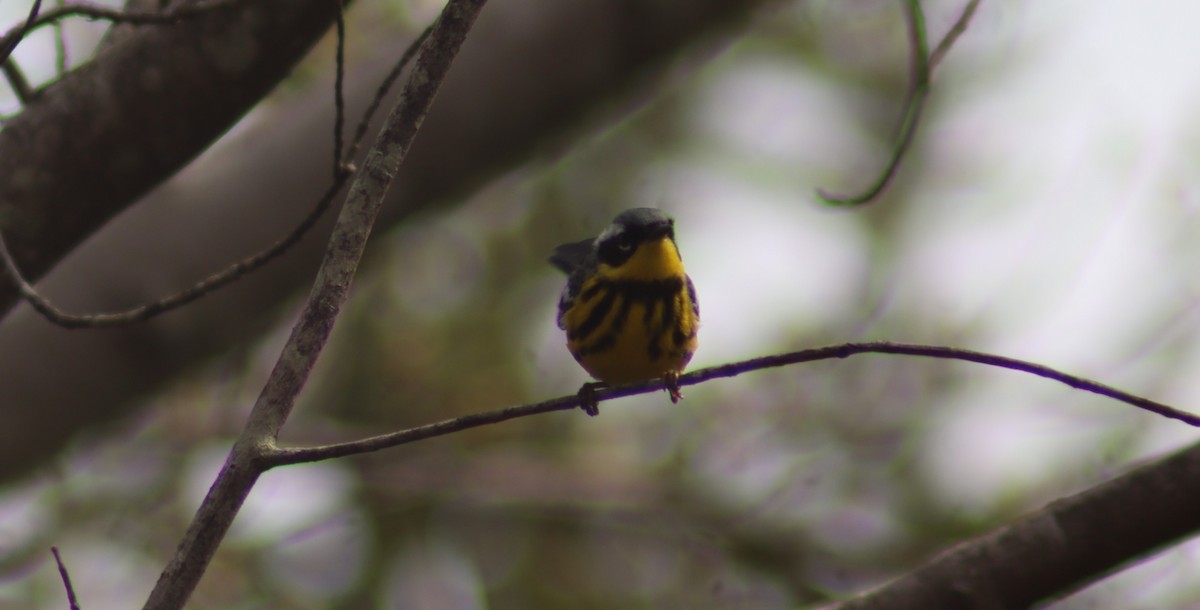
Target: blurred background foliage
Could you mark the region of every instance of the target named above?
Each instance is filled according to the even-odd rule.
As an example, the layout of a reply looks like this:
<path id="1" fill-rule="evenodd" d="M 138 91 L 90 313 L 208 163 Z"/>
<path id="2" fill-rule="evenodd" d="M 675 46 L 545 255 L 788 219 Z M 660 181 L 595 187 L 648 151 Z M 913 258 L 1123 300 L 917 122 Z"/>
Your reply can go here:
<path id="1" fill-rule="evenodd" d="M 689 55 L 633 107 L 540 154 L 461 201 L 427 210 L 374 238 L 367 267 L 283 439 L 293 445 L 344 440 L 573 392 L 586 378 L 566 351 L 553 314 L 563 278 L 544 261 L 553 245 L 594 235 L 625 207 L 660 206 L 677 217 L 678 242 L 698 288 L 704 322 L 695 367 L 846 340 L 883 339 L 961 346 L 1039 361 L 1187 408 L 1200 393 L 1195 375 L 1197 180 L 1197 43 L 1177 32 L 1186 1 L 1135 9 L 1122 2 L 986 3 L 938 73 L 921 132 L 894 185 L 870 207 L 834 210 L 815 201 L 814 188 L 851 191 L 867 184 L 889 155 L 906 85 L 908 47 L 899 3 L 885 0 L 814 1 L 776 5 L 701 59 Z M 371 455 L 272 471 L 259 482 L 191 604 L 194 608 L 791 608 L 826 602 L 904 573 L 937 551 L 1193 440 L 1192 430 L 1037 379 L 961 363 L 864 356 L 747 375 L 690 388 L 678 406 L 660 394 L 604 403 L 598 419 L 565 412 L 509 422 Z M 92 431 L 41 471 L 0 491 L 0 608 L 61 608 L 65 599 L 47 547 L 60 546 L 86 608 L 139 606 L 219 467 L 283 340 L 302 294 L 279 309 L 274 329 L 149 397 L 136 416 Z M 1186 544 L 1061 602 L 1059 608 L 1200 608 L 1196 544 Z M 361 2 L 350 11 L 350 58 L 362 62 L 381 38 L 408 35 L 435 14 L 437 2 Z M 287 97 L 327 97 L 328 42 L 253 119 L 262 135 L 279 128 L 270 115 Z M 925 2 L 932 39 L 942 36 L 964 3 Z"/>

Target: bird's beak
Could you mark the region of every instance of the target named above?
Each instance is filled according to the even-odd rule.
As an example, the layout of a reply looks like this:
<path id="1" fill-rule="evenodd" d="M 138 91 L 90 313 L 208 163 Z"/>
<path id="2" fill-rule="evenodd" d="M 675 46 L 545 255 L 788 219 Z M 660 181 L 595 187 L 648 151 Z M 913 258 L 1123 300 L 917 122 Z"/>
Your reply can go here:
<path id="1" fill-rule="evenodd" d="M 673 239 L 673 227 L 672 223 L 664 221 L 653 224 L 648 229 L 649 236 L 656 239 L 665 237 L 669 237 Z"/>

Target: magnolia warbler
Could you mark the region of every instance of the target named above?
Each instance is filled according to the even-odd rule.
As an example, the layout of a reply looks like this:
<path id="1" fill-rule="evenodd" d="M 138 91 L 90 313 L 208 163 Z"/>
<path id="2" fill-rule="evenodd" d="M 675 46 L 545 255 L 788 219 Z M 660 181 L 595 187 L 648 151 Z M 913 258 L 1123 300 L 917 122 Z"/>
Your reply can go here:
<path id="1" fill-rule="evenodd" d="M 584 409 L 590 416 L 598 413 L 594 393 L 596 386 L 644 381 L 662 377 L 673 403 L 679 401 L 678 375 L 689 362 L 697 346 L 699 308 L 692 280 L 686 273 L 675 239 L 673 220 L 658 209 L 634 208 L 621 213 L 597 238 L 557 246 L 548 261 L 569 275 L 558 305 L 558 326 L 566 331 L 568 349 L 583 368 L 603 384 L 585 384 L 580 392 Z"/>

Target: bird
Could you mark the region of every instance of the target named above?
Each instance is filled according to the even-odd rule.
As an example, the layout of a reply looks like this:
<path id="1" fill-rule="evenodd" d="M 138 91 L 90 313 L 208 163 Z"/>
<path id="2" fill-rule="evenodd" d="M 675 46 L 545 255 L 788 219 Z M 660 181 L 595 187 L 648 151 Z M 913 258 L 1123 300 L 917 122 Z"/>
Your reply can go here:
<path id="1" fill-rule="evenodd" d="M 693 281 L 686 272 L 675 238 L 674 220 L 659 209 L 633 208 L 620 213 L 598 237 L 556 246 L 548 261 L 569 276 L 558 303 L 557 324 L 566 334 L 567 347 L 582 368 L 601 383 L 585 383 L 580 392 L 582 409 L 593 416 L 598 414 L 594 390 L 603 386 L 647 381 L 662 378 L 672 402 L 682 399 L 677 380 L 698 347 L 697 334 L 700 323 L 700 310 Z"/>

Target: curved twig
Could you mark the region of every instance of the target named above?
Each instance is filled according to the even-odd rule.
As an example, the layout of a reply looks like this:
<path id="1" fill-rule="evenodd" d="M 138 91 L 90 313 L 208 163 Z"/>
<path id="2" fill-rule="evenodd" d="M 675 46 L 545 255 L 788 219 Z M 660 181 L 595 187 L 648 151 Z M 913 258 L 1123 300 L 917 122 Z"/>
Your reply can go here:
<path id="1" fill-rule="evenodd" d="M 929 52 L 924 16 L 918 0 L 907 0 L 906 16 L 909 30 L 910 50 L 910 86 L 905 101 L 905 112 L 900 126 L 898 141 L 885 168 L 872 185 L 859 194 L 839 195 L 823 189 L 817 189 L 817 196 L 824 202 L 831 205 L 848 206 L 864 204 L 876 199 L 893 180 L 915 137 L 928 97 L 932 72 L 965 30 L 981 0 L 971 0 L 947 33 L 938 44 L 932 53 Z"/>
<path id="2" fill-rule="evenodd" d="M 334 97 L 335 113 L 334 145 L 335 149 L 333 181 L 304 218 L 285 236 L 267 248 L 243 259 L 178 292 L 154 301 L 121 311 L 89 314 L 77 314 L 64 311 L 39 292 L 22 274 L 0 230 L 0 263 L 24 300 L 36 311 L 49 321 L 64 328 L 75 329 L 116 328 L 140 323 L 191 303 L 259 269 L 291 248 L 315 225 L 329 208 L 337 194 L 349 180 L 353 172 L 351 161 L 367 131 L 368 124 L 398 76 L 410 62 L 429 32 L 428 27 L 413 41 L 379 88 L 371 105 L 363 114 L 348 151 L 342 157 L 344 102 L 344 21 L 339 10 L 338 47 Z"/>
<path id="3" fill-rule="evenodd" d="M 92 314 L 75 314 L 63 311 L 42 295 L 24 278 L 10 252 L 0 231 L 0 262 L 22 297 L 35 310 L 50 322 L 68 329 L 116 328 L 140 323 L 188 304 L 227 285 L 260 268 L 299 242 L 329 208 L 334 198 L 350 177 L 348 173 L 334 181 L 309 212 L 288 234 L 268 248 L 237 262 L 181 291 L 155 301 L 122 311 Z"/>
<path id="4" fill-rule="evenodd" d="M 1024 372 L 1060 382 L 1073 388 L 1095 393 L 1165 417 L 1175 419 L 1194 427 L 1200 427 L 1200 416 L 1081 377 L 1064 373 L 1040 364 L 992 354 L 950 347 L 880 342 L 848 343 L 763 357 L 697 370 L 679 377 L 678 386 L 690 386 L 715 378 L 733 377 L 747 372 L 813 361 L 842 358 L 869 353 L 892 354 L 967 361 Z M 536 414 L 569 410 L 582 406 L 581 395 L 569 395 L 545 401 L 478 413 L 354 441 L 321 446 L 297 448 L 274 448 L 263 457 L 264 463 L 271 467 L 319 461 L 381 450 L 429 438 Z M 594 390 L 597 402 L 664 389 L 662 380 L 656 380 Z"/>

